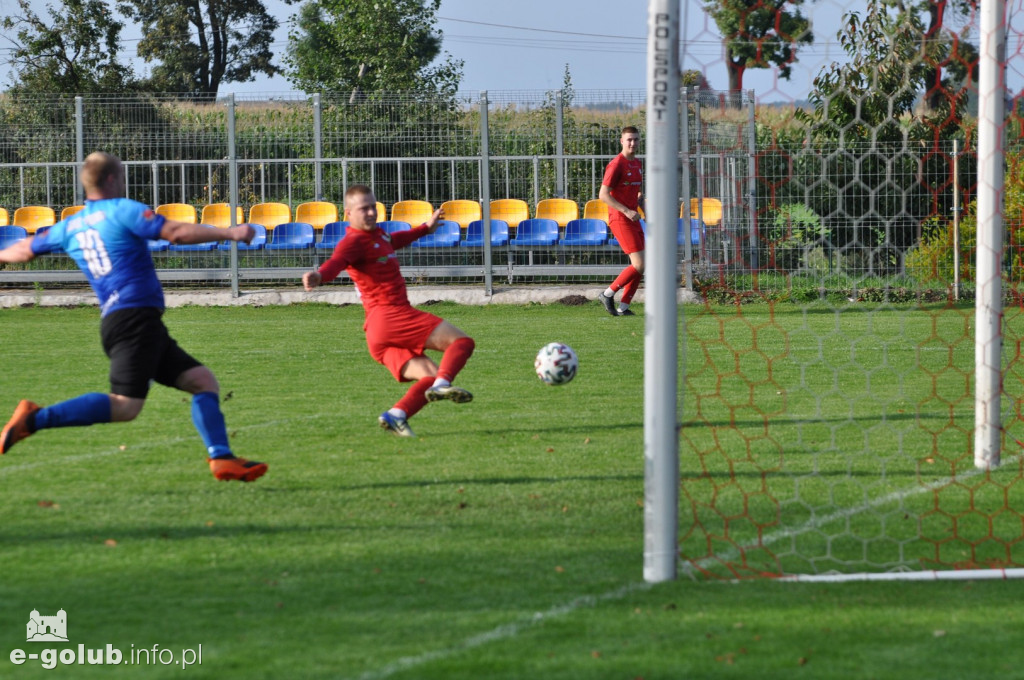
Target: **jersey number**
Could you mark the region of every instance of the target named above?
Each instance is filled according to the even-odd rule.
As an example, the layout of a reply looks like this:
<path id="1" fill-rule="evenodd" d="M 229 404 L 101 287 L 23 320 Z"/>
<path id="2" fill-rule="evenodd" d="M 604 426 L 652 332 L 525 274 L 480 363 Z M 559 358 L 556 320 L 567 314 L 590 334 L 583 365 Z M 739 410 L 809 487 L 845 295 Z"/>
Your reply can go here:
<path id="1" fill-rule="evenodd" d="M 87 229 L 74 234 L 83 253 L 84 258 L 91 274 L 96 278 L 102 277 L 111 271 L 111 263 L 104 244 L 97 231 Z"/>

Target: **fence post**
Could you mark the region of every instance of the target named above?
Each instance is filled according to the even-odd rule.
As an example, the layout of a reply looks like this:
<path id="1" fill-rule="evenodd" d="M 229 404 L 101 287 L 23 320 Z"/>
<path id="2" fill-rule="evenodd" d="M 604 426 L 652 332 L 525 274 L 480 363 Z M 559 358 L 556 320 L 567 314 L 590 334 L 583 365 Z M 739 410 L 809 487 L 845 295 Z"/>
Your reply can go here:
<path id="1" fill-rule="evenodd" d="M 75 123 L 76 145 L 76 157 L 77 167 L 81 167 L 84 161 L 84 125 L 83 98 L 80 96 L 75 96 Z M 73 183 L 74 189 L 74 203 L 77 205 L 84 204 L 84 199 L 83 188 L 80 182 L 76 179 Z"/>
<path id="2" fill-rule="evenodd" d="M 488 100 L 487 91 L 482 91 L 480 98 L 480 124 L 481 128 L 480 153 L 480 196 L 482 211 L 484 270 L 485 295 L 489 296 L 493 295 L 493 284 L 490 209 L 490 176 Z"/>
<path id="3" fill-rule="evenodd" d="M 227 108 L 227 133 L 229 176 L 229 226 L 236 226 L 237 218 L 236 214 L 238 203 L 238 172 L 236 148 L 235 119 L 235 96 L 232 92 L 228 95 Z M 232 297 L 236 298 L 240 296 L 239 285 L 239 270 L 237 241 L 231 241 L 229 265 Z"/>
<path id="4" fill-rule="evenodd" d="M 692 245 L 693 217 L 691 213 L 690 170 L 689 135 L 689 88 L 684 86 L 681 90 L 682 98 L 680 116 L 680 144 L 682 175 L 682 192 L 681 201 L 686 220 L 684 251 L 684 270 L 685 288 L 691 292 L 694 288 L 694 268 L 693 264 L 694 254 Z M 700 228 L 702 223 L 698 221 L 698 252 L 705 240 Z"/>
<path id="5" fill-rule="evenodd" d="M 960 201 L 959 168 L 959 140 L 953 140 L 953 176 L 952 180 L 953 190 L 953 290 L 955 300 L 959 302 L 960 296 L 960 229 L 961 210 Z"/>
<path id="6" fill-rule="evenodd" d="M 152 195 L 152 206 L 155 210 L 160 204 L 159 189 L 159 172 L 158 163 L 154 161 L 151 165 Z"/>
<path id="7" fill-rule="evenodd" d="M 533 197 L 534 207 L 540 199 L 540 161 L 539 157 L 535 155 L 532 160 L 533 160 Z"/>
<path id="8" fill-rule="evenodd" d="M 321 98 L 319 93 L 313 95 L 314 123 L 314 150 L 315 160 L 314 164 L 315 176 L 315 200 L 319 201 L 323 201 L 322 170 L 323 155 L 322 144 L 322 115 Z"/>
<path id="9" fill-rule="evenodd" d="M 748 189 L 749 193 L 748 206 L 749 233 L 751 253 L 750 267 L 755 272 L 759 271 L 759 245 L 756 220 L 757 212 L 756 208 L 757 192 L 756 167 L 756 139 L 755 116 L 755 97 L 754 90 L 749 90 L 748 127 L 749 156 L 748 163 Z"/>
<path id="10" fill-rule="evenodd" d="M 563 93 L 560 89 L 556 94 L 555 98 L 556 112 L 556 189 L 555 196 L 561 198 L 566 197 L 566 191 L 564 171 L 564 131 L 563 108 Z M 537 201 L 541 200 L 538 194 Z"/>

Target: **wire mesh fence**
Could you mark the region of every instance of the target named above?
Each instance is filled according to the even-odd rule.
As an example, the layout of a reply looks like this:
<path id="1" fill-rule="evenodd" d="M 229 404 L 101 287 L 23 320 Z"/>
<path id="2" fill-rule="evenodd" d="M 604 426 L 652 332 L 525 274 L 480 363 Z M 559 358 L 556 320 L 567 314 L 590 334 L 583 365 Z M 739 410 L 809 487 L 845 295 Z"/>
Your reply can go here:
<path id="1" fill-rule="evenodd" d="M 119 155 L 126 163 L 129 196 L 155 206 L 179 202 L 193 207 L 199 220 L 206 205 L 225 203 L 241 206 L 244 220 L 259 220 L 267 203 L 287 205 L 288 221 L 310 221 L 316 238 L 304 254 L 266 250 L 247 253 L 238 266 L 252 271 L 209 278 L 208 272 L 228 267 L 229 254 L 219 249 L 201 254 L 154 250 L 160 269 L 175 270 L 175 280 L 211 282 L 233 278 L 294 279 L 291 269 L 315 263 L 326 222 L 344 221 L 343 194 L 351 184 L 370 184 L 384 208 L 382 218 L 392 219 L 395 206 L 423 200 L 435 208 L 455 199 L 482 205 L 511 198 L 526 204 L 526 218 L 537 218 L 540 202 L 555 198 L 572 200 L 580 220 L 597 200 L 605 165 L 618 151 L 618 133 L 625 124 L 643 128 L 645 105 L 643 91 L 470 92 L 449 100 L 395 93 L 368 99 L 335 94 L 228 98 L 199 104 L 170 97 L 0 97 L 0 203 L 12 222 L 16 207 L 40 205 L 60 210 L 83 202 L 74 174 L 83 154 L 99 148 Z M 968 138 L 957 151 L 948 137 L 926 140 L 913 136 L 825 139 L 811 125 L 795 123 L 797 109 L 755 105 L 753 92 L 740 96 L 689 88 L 681 100 L 679 224 L 655 227 L 677 230 L 681 280 L 702 290 L 895 287 L 949 286 L 958 268 L 922 246 L 924 240 L 950 230 L 954 197 L 965 207 L 972 201 L 974 163 Z M 435 282 L 484 280 L 482 250 L 493 247 L 494 276 L 514 280 L 588 281 L 605 277 L 626 262 L 610 235 L 567 239 L 564 219 L 554 243 L 516 248 L 517 216 L 508 221 L 510 245 L 435 245 L 415 253 L 423 276 Z M 299 208 L 320 203 L 333 204 L 333 220 L 312 219 Z M 47 271 L 69 268 L 55 257 L 33 264 L 38 280 L 47 280 Z M 459 242 L 465 241 L 469 220 L 462 220 Z M 12 283 L 12 275 L 0 271 L 0 283 Z M 970 270 L 969 246 L 960 267 Z M 264 224 L 272 244 L 275 224 Z"/>

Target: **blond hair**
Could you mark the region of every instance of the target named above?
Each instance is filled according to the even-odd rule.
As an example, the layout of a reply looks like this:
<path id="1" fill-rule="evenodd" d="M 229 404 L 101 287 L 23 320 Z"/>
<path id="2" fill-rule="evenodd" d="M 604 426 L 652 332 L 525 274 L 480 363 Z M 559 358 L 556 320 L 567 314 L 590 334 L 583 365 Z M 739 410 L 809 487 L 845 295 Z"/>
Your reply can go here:
<path id="1" fill-rule="evenodd" d="M 83 163 L 80 173 L 80 179 L 87 194 L 102 192 L 110 177 L 115 176 L 121 171 L 122 164 L 120 159 L 112 154 L 98 151 L 89 154 Z"/>

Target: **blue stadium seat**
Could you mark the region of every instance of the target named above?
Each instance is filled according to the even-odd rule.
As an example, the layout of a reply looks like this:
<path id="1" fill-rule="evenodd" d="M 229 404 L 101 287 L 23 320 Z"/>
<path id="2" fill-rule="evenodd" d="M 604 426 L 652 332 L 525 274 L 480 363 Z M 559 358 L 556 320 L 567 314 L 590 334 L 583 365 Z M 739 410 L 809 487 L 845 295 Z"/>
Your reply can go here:
<path id="1" fill-rule="evenodd" d="M 167 251 L 170 245 L 171 245 L 169 241 L 165 239 L 157 239 L 153 240 L 147 240 L 147 246 L 150 252 L 158 252 Z"/>
<path id="2" fill-rule="evenodd" d="M 411 247 L 456 247 L 460 241 L 461 233 L 461 227 L 458 222 L 449 220 L 442 220 L 439 223 L 436 231 L 418 239 L 411 244 Z"/>
<path id="3" fill-rule="evenodd" d="M 316 249 L 333 250 L 337 244 L 344 238 L 349 225 L 349 221 L 335 221 L 325 225 L 322 233 L 321 240 L 314 245 Z"/>
<path id="4" fill-rule="evenodd" d="M 217 241 L 208 242 L 195 244 L 170 244 L 168 250 L 177 252 L 186 251 L 210 251 L 216 249 L 217 245 Z M 199 225 L 212 229 L 216 229 L 218 228 L 207 225 Z"/>
<path id="5" fill-rule="evenodd" d="M 409 222 L 397 220 L 377 222 L 377 226 L 382 229 L 385 233 L 390 234 L 399 231 L 408 230 L 412 228 Z"/>
<path id="6" fill-rule="evenodd" d="M 509 242 L 509 226 L 506 221 L 498 219 L 491 219 L 491 243 L 492 247 L 501 247 L 506 246 Z M 482 247 L 484 243 L 483 238 L 483 222 L 480 220 L 475 220 L 468 225 L 466 233 L 466 238 L 459 244 L 464 247 Z"/>
<path id="7" fill-rule="evenodd" d="M 589 218 L 591 219 L 577 219 L 569 221 L 566 226 L 564 236 L 559 243 L 563 246 L 600 246 L 605 244 L 608 238 L 607 224 L 599 219 Z"/>
<path id="8" fill-rule="evenodd" d="M 559 229 L 558 224 L 554 219 L 538 218 L 521 220 L 517 228 L 517 235 L 509 242 L 514 246 L 555 246 L 559 239 Z"/>
<path id="9" fill-rule="evenodd" d="M 238 250 L 259 250 L 264 248 L 267 242 L 267 231 L 264 225 L 256 223 L 249 223 L 256 233 L 249 245 L 242 242 L 237 243 Z M 232 246 L 231 241 L 224 241 L 218 245 L 218 250 L 225 251 L 230 251 Z"/>
<path id="10" fill-rule="evenodd" d="M 211 251 L 215 249 L 218 244 L 215 242 L 205 242 L 207 243 L 191 244 L 170 244 L 168 250 L 177 252 L 188 251 Z"/>
<path id="11" fill-rule="evenodd" d="M 291 222 L 278 225 L 274 228 L 271 242 L 266 245 L 266 250 L 285 250 L 308 249 L 313 247 L 315 236 L 314 228 L 311 224 L 300 222 Z"/>
<path id="12" fill-rule="evenodd" d="M 0 249 L 6 248 L 23 239 L 27 238 L 28 234 L 27 229 L 19 226 L 0 226 Z"/>
<path id="13" fill-rule="evenodd" d="M 699 245 L 704 231 L 701 221 L 697 218 L 690 218 L 689 222 L 690 224 L 689 233 L 692 245 Z M 685 245 L 686 241 L 686 218 L 679 218 L 678 222 L 677 241 L 679 246 Z"/>
<path id="14" fill-rule="evenodd" d="M 645 219 L 641 219 L 640 222 L 642 230 L 646 239 L 647 236 L 646 227 L 646 223 Z M 618 246 L 619 244 L 618 240 L 612 236 L 608 242 L 609 245 Z"/>

